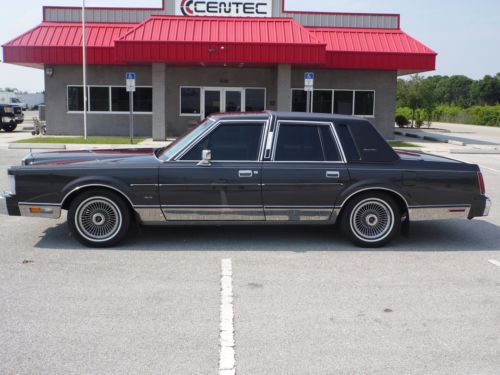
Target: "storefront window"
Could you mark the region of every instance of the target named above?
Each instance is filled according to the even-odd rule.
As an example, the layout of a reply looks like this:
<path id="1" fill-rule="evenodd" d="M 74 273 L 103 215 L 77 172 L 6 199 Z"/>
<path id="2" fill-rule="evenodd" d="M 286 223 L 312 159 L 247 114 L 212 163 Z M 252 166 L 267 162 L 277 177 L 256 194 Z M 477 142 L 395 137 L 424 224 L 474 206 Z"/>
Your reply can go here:
<path id="1" fill-rule="evenodd" d="M 355 91 L 355 109 L 354 114 L 361 116 L 374 116 L 374 95 L 375 97 L 374 91 Z"/>
<path id="2" fill-rule="evenodd" d="M 306 112 L 307 110 L 307 92 L 303 90 L 297 89 L 293 89 L 292 92 L 292 112 Z"/>
<path id="3" fill-rule="evenodd" d="M 111 91 L 112 103 L 112 111 L 115 112 L 128 112 L 129 110 L 129 93 L 127 92 L 125 87 L 112 87 Z"/>
<path id="4" fill-rule="evenodd" d="M 246 100 L 245 107 L 246 112 L 257 112 L 265 110 L 265 89 L 246 89 L 245 94 L 245 102 Z"/>
<path id="5" fill-rule="evenodd" d="M 68 111 L 83 111 L 84 107 L 83 102 L 84 104 L 83 91 L 83 87 L 79 86 L 68 86 L 68 90 L 67 94 L 68 100 Z"/>
<path id="6" fill-rule="evenodd" d="M 152 87 L 137 87 L 134 96 L 134 112 L 152 112 Z"/>
<path id="7" fill-rule="evenodd" d="M 183 87 L 181 90 L 181 114 L 193 114 L 198 115 L 200 114 L 201 92 L 201 88 L 196 88 Z"/>
<path id="8" fill-rule="evenodd" d="M 109 105 L 109 87 L 89 87 L 89 95 L 90 111 L 106 111 L 106 112 L 110 110 Z"/>
<path id="9" fill-rule="evenodd" d="M 332 99 L 333 95 L 331 90 L 315 90 L 313 96 L 313 112 L 318 113 L 332 113 Z"/>
<path id="10" fill-rule="evenodd" d="M 354 98 L 353 91 L 335 90 L 334 95 L 334 114 L 350 115 L 354 114 L 353 113 L 353 100 Z"/>

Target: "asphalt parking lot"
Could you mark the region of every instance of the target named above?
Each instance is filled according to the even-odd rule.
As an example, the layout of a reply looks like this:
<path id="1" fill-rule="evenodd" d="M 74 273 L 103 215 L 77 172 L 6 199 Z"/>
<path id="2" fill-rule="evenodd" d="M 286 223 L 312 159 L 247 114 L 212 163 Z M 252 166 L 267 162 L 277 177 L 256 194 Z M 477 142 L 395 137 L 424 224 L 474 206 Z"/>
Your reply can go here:
<path id="1" fill-rule="evenodd" d="M 145 228 L 132 232 L 126 244 L 112 249 L 87 249 L 69 237 L 64 217 L 57 221 L 9 217 L 0 217 L 0 373 L 5 374 L 124 374 L 218 374 L 220 349 L 219 338 L 221 291 L 221 260 L 231 258 L 234 319 L 235 367 L 238 374 L 500 374 L 500 155 L 452 155 L 462 160 L 482 165 L 489 195 L 494 205 L 488 218 L 469 221 L 422 222 L 413 224 L 410 238 L 400 238 L 390 246 L 377 250 L 357 249 L 330 227 L 233 227 Z M 0 149 L 0 190 L 7 189 L 6 167 L 19 163 L 25 151 Z"/>

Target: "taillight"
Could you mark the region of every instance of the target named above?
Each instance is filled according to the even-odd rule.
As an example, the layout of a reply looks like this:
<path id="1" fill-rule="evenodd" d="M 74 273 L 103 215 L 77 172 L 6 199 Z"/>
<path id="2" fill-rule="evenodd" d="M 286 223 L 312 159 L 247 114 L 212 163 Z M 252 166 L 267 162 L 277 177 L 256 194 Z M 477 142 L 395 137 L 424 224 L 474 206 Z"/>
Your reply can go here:
<path id="1" fill-rule="evenodd" d="M 477 173 L 478 179 L 480 191 L 480 192 L 483 196 L 486 192 L 484 180 L 482 173 L 480 171 L 478 172 Z"/>

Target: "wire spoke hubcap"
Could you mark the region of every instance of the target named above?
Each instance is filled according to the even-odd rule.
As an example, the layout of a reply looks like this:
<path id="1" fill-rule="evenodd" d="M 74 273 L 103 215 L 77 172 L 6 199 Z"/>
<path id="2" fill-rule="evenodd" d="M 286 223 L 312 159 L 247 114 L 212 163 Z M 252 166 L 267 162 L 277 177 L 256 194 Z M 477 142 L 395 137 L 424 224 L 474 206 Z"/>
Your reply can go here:
<path id="1" fill-rule="evenodd" d="M 121 226 L 122 218 L 119 208 L 112 200 L 104 197 L 92 197 L 82 202 L 77 210 L 76 217 L 76 224 L 79 233 L 87 239 L 93 241 L 105 241 L 114 237 L 118 232 Z"/>
<path id="2" fill-rule="evenodd" d="M 365 241 L 371 242 L 380 241 L 389 235 L 394 225 L 394 213 L 390 206 L 383 200 L 374 198 L 370 198 L 362 201 L 356 205 L 352 212 L 350 219 L 351 223 L 351 227 L 357 237 Z"/>

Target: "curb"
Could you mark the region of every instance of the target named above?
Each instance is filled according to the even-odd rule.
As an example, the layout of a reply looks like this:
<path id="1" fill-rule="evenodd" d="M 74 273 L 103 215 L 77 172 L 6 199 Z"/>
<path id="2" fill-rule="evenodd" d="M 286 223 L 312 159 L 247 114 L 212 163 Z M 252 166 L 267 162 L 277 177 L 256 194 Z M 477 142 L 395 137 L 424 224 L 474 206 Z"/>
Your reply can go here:
<path id="1" fill-rule="evenodd" d="M 449 140 L 436 137 L 427 135 L 422 135 L 414 133 L 410 133 L 405 131 L 395 130 L 394 132 L 395 134 L 407 137 L 420 139 L 430 141 L 442 143 L 446 143 L 454 145 L 462 146 L 466 146 L 467 144 L 463 142 L 454 140 Z"/>

